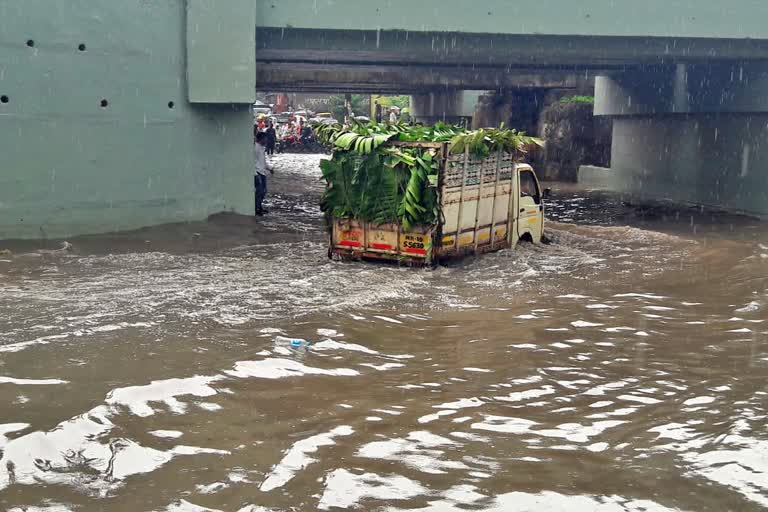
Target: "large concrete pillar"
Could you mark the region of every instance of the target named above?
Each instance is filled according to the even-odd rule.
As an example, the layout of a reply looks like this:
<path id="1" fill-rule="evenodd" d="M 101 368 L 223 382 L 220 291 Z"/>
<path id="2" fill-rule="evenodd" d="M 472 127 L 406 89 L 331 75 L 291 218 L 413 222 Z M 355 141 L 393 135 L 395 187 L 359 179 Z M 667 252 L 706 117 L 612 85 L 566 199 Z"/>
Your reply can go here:
<path id="1" fill-rule="evenodd" d="M 421 122 L 427 124 L 432 124 L 439 121 L 450 123 L 458 123 L 462 121 L 463 113 L 463 91 L 448 91 L 433 92 L 412 95 L 411 100 L 411 116 L 415 122 Z"/>
<path id="2" fill-rule="evenodd" d="M 678 65 L 669 68 L 597 78 L 595 114 L 613 117 L 613 136 L 610 174 L 608 178 L 611 188 L 648 197 L 658 197 L 723 207 L 766 215 L 768 211 L 768 134 L 768 65 Z"/>

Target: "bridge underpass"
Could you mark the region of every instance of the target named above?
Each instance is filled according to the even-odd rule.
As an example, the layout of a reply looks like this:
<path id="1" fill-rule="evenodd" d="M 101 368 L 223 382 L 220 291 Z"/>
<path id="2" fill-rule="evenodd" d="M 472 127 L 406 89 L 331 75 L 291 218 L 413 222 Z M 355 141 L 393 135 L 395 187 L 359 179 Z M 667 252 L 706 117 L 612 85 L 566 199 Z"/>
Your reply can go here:
<path id="1" fill-rule="evenodd" d="M 411 16 L 399 17 L 391 10 L 361 5 L 352 7 L 331 2 L 298 2 L 300 15 L 278 3 L 265 0 L 257 4 L 270 14 L 257 20 L 257 87 L 263 82 L 273 88 L 297 86 L 308 90 L 339 89 L 366 92 L 404 92 L 413 94 L 416 116 L 427 120 L 452 119 L 459 111 L 462 89 L 496 90 L 501 97 L 521 90 L 540 91 L 555 88 L 583 90 L 597 80 L 595 113 L 614 119 L 612 169 L 598 172 L 600 185 L 627 192 L 727 207 L 768 215 L 768 152 L 763 147 L 766 107 L 761 100 L 768 92 L 768 82 L 760 64 L 768 61 L 768 32 L 746 17 L 768 9 L 751 5 L 724 12 L 709 1 L 698 4 L 696 10 L 655 2 L 629 6 L 605 5 L 601 2 L 586 2 L 576 6 L 550 0 L 523 12 L 502 2 L 487 2 L 453 19 L 442 14 L 446 6 L 429 1 L 405 9 Z M 504 120 L 486 110 L 483 117 L 488 125 Z M 662 20 L 656 12 L 666 12 Z"/>
<path id="2" fill-rule="evenodd" d="M 543 0 L 523 6 L 503 0 L 485 0 L 469 5 L 459 0 L 391 0 L 383 4 L 353 0 L 175 0 L 117 4 L 107 0 L 29 0 L 0 3 L 0 141 L 4 162 L 0 178 L 0 238 L 54 236 L 134 228 L 149 224 L 199 218 L 222 209 L 249 212 L 252 197 L 241 185 L 250 181 L 250 109 L 257 88 L 320 90 L 329 86 L 368 92 L 444 93 L 446 101 L 457 91 L 477 87 L 503 91 L 574 84 L 600 75 L 621 85 L 625 95 L 598 95 L 596 113 L 616 117 L 613 171 L 646 177 L 630 183 L 657 183 L 677 164 L 667 158 L 651 165 L 652 154 L 679 149 L 675 146 L 649 145 L 645 161 L 629 150 L 641 134 L 665 131 L 668 140 L 683 141 L 698 119 L 722 141 L 723 133 L 732 130 L 729 148 L 738 147 L 739 163 L 726 150 L 707 153 L 696 144 L 685 146 L 693 157 L 716 162 L 710 168 L 726 169 L 727 187 L 712 199 L 694 193 L 691 197 L 768 214 L 764 155 L 757 129 L 766 110 L 762 104 L 733 100 L 716 109 L 707 101 L 691 111 L 657 108 L 632 113 L 619 107 L 624 102 L 636 105 L 638 98 L 655 96 L 662 80 L 669 82 L 660 95 L 677 99 L 686 81 L 669 72 L 685 65 L 689 77 L 717 63 L 719 71 L 744 63 L 744 75 L 760 94 L 768 88 L 751 66 L 768 61 L 768 4 L 742 0 L 725 9 L 721 1 L 701 0 L 693 6 L 661 0 L 626 2 Z M 735 84 L 720 78 L 701 86 L 705 98 L 717 98 Z M 749 150 L 738 144 L 741 129 L 751 132 Z M 705 183 L 704 176 L 689 174 L 696 183 Z M 669 195 L 671 187 L 659 186 L 654 189 Z M 741 201 L 747 188 L 753 199 Z M 636 75 L 650 78 L 635 83 Z"/>

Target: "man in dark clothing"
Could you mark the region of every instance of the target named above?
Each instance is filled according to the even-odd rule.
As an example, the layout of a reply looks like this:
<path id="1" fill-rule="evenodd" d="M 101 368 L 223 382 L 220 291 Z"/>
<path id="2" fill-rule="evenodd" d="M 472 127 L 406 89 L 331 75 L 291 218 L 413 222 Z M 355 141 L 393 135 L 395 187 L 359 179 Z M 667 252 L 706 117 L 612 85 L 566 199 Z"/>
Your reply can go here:
<path id="1" fill-rule="evenodd" d="M 310 142 L 312 135 L 312 128 L 308 125 L 302 125 L 300 132 L 300 139 L 302 143 L 306 145 Z"/>
<path id="2" fill-rule="evenodd" d="M 377 123 L 381 123 L 382 119 L 382 108 L 381 104 L 377 101 L 375 103 L 375 119 Z"/>
<path id="3" fill-rule="evenodd" d="M 267 166 L 265 151 L 266 141 L 266 134 L 263 132 L 258 132 L 255 137 L 254 152 L 254 181 L 255 203 L 255 216 L 261 216 L 268 212 L 263 207 L 263 201 L 266 195 L 267 189 L 267 171 L 274 175 L 274 170 Z"/>
<path id="4" fill-rule="evenodd" d="M 275 150 L 276 142 L 276 131 L 271 120 L 265 132 L 266 136 L 266 146 L 265 150 L 267 155 L 273 155 Z"/>

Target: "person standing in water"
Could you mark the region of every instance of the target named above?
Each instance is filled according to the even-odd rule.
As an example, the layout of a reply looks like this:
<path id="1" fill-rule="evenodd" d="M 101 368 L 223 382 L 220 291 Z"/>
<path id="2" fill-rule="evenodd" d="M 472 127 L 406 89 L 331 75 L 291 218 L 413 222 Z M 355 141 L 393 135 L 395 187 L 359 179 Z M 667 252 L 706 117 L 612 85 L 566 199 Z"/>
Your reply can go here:
<path id="1" fill-rule="evenodd" d="M 267 137 L 266 142 L 266 154 L 273 155 L 275 150 L 277 135 L 272 121 L 270 120 L 265 131 Z"/>
<path id="2" fill-rule="evenodd" d="M 267 171 L 268 169 L 266 159 L 265 147 L 267 143 L 267 135 L 263 132 L 257 132 L 255 137 L 254 152 L 254 179 L 255 201 L 255 216 L 261 216 L 268 212 L 263 207 L 263 201 L 267 192 Z M 274 170 L 269 167 L 269 173 L 274 174 Z"/>

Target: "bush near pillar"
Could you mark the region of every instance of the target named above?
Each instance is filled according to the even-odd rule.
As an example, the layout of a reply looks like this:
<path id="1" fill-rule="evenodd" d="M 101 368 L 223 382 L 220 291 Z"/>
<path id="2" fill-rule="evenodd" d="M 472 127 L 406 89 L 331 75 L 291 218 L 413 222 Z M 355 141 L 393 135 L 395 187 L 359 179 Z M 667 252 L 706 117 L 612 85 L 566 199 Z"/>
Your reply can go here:
<path id="1" fill-rule="evenodd" d="M 545 149 L 543 174 L 545 180 L 562 181 L 577 181 L 579 165 L 592 165 L 604 167 L 610 167 L 611 135 L 611 120 L 593 116 L 593 103 L 591 98 L 577 96 L 563 99 L 548 106 L 544 112 L 544 121 L 543 136 L 545 140 Z"/>

